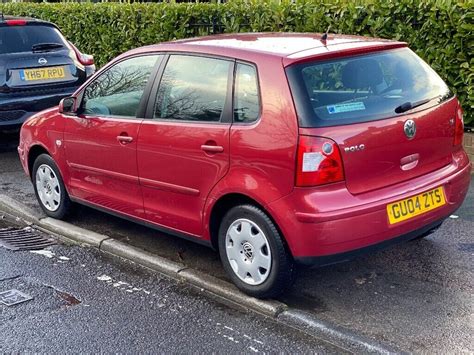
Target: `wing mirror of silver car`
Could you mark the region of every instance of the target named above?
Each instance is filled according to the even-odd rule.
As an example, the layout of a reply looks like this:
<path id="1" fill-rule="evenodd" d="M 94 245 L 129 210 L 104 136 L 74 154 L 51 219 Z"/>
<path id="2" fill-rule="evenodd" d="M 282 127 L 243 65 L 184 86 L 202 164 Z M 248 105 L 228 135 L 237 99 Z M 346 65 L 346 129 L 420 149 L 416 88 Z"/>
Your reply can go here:
<path id="1" fill-rule="evenodd" d="M 77 113 L 77 98 L 75 97 L 67 97 L 63 99 L 62 99 L 59 104 L 59 110 L 58 108 L 59 113 L 69 115 L 76 115 Z"/>

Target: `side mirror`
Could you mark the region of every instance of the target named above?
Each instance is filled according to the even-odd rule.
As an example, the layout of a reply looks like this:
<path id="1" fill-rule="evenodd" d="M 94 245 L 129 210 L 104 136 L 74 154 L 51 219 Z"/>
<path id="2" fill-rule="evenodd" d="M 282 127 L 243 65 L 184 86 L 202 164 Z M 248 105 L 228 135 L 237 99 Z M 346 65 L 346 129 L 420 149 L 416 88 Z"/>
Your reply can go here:
<path id="1" fill-rule="evenodd" d="M 66 97 L 60 101 L 58 110 L 60 114 L 72 115 L 76 115 L 77 113 L 77 98 L 75 97 Z"/>

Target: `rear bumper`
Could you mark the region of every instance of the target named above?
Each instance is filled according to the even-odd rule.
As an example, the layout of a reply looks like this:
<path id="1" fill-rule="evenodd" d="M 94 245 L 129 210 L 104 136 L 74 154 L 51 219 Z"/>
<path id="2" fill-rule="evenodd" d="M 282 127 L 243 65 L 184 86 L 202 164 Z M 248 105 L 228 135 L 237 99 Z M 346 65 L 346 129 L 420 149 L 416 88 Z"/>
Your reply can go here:
<path id="1" fill-rule="evenodd" d="M 29 117 L 38 112 L 51 107 L 58 105 L 60 100 L 65 97 L 70 96 L 74 93 L 77 87 L 71 87 L 40 95 L 33 95 L 29 96 L 24 94 L 20 95 L 8 94 L 9 95 L 0 94 L 0 128 L 4 129 L 17 128 Z"/>
<path id="2" fill-rule="evenodd" d="M 359 195 L 353 195 L 349 193 L 344 183 L 333 184 L 317 188 L 295 188 L 291 194 L 266 206 L 276 221 L 283 233 L 295 260 L 303 263 L 320 265 L 348 259 L 366 251 L 376 250 L 397 242 L 412 239 L 428 231 L 441 222 L 460 207 L 467 193 L 470 181 L 470 165 L 465 151 L 461 150 L 454 154 L 452 164 L 434 172 L 409 181 Z M 439 186 L 443 186 L 447 204 L 443 206 L 405 221 L 394 224 L 389 224 L 386 208 L 387 204 L 407 198 L 433 189 Z"/>
<path id="3" fill-rule="evenodd" d="M 311 266 L 324 266 L 351 260 L 359 256 L 376 252 L 414 239 L 418 237 L 436 230 L 443 222 L 445 218 L 441 219 L 441 220 L 433 222 L 419 229 L 407 233 L 381 242 L 357 249 L 336 254 L 322 256 L 304 257 L 296 257 L 295 260 L 299 264 Z"/>

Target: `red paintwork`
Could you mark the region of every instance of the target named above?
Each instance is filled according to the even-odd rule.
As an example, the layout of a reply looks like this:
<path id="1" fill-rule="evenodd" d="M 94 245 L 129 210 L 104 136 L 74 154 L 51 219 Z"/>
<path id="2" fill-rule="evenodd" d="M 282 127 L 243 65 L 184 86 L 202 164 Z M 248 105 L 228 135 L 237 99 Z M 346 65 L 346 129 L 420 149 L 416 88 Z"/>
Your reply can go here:
<path id="1" fill-rule="evenodd" d="M 197 236 L 203 236 L 202 212 L 208 195 L 215 184 L 225 176 L 229 168 L 229 132 L 230 124 L 208 124 L 154 121 L 150 120 L 143 123 L 140 129 L 137 154 L 138 158 L 138 167 L 143 195 L 143 199 L 147 220 L 171 228 L 184 231 Z M 223 152 L 206 152 L 201 149 L 202 145 L 218 146 L 223 147 Z"/>
<path id="2" fill-rule="evenodd" d="M 64 181 L 68 184 L 69 193 L 76 198 L 135 217 L 144 218 L 143 200 L 140 186 L 138 182 L 137 155 L 137 139 L 141 121 L 139 120 L 111 118 L 103 118 L 87 116 L 69 117 L 65 119 L 66 123 L 64 134 L 63 143 L 69 179 Z M 117 140 L 118 136 L 128 136 L 134 139 L 131 143 L 122 143 Z"/>
<path id="3" fill-rule="evenodd" d="M 453 99 L 431 109 L 420 108 L 415 112 L 400 117 L 345 126 L 308 129 L 298 128 L 298 123 L 284 68 L 295 62 L 382 50 L 407 45 L 399 42 L 350 36 L 330 36 L 326 43 L 320 42 L 320 35 L 296 34 L 241 34 L 208 37 L 144 47 L 125 53 L 108 65 L 126 56 L 154 52 L 183 52 L 225 56 L 254 63 L 258 69 L 262 107 L 261 118 L 255 123 L 248 125 L 183 123 L 146 120 L 106 119 L 94 117 L 65 117 L 54 108 L 33 116 L 22 128 L 19 152 L 25 171 L 29 173 L 27 160 L 32 146 L 40 146 L 47 150 L 58 164 L 70 195 L 78 200 L 207 241 L 211 239 L 209 222 L 214 205 L 227 194 L 242 194 L 255 201 L 267 211 L 281 230 L 293 255 L 299 257 L 328 255 L 352 250 L 377 243 L 414 230 L 447 216 L 462 204 L 469 185 L 469 161 L 461 146 L 453 146 L 454 128 L 449 122 L 458 107 L 457 100 Z M 316 187 L 296 188 L 295 181 L 297 142 L 300 134 L 327 137 L 338 143 L 344 166 L 344 181 Z M 386 204 L 442 185 L 449 203 L 443 207 L 392 226 L 387 223 Z M 416 120 L 418 128 L 416 137 L 409 142 L 403 134 L 403 123 L 409 118 Z M 345 152 L 343 148 L 364 143 L 367 148 L 362 152 Z M 118 135 L 129 135 L 134 141 L 122 145 L 116 139 Z M 211 152 L 201 149 L 202 145 L 223 147 L 222 151 Z"/>

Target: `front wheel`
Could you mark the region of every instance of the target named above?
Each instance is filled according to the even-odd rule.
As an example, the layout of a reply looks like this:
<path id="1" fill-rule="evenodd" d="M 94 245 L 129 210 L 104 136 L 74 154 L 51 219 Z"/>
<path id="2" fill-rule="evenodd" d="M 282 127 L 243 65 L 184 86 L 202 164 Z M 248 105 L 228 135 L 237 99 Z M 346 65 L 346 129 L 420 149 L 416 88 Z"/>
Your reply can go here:
<path id="1" fill-rule="evenodd" d="M 258 207 L 251 205 L 240 205 L 229 210 L 222 220 L 219 230 L 219 252 L 224 268 L 238 288 L 252 296 L 262 298 L 276 297 L 290 287 L 294 280 L 295 268 L 293 260 L 284 243 L 277 228 L 270 218 Z"/>
<path id="2" fill-rule="evenodd" d="M 36 196 L 44 212 L 49 216 L 54 218 L 61 219 L 68 213 L 71 203 L 58 168 L 53 159 L 48 154 L 40 154 L 33 164 L 32 178 Z"/>

